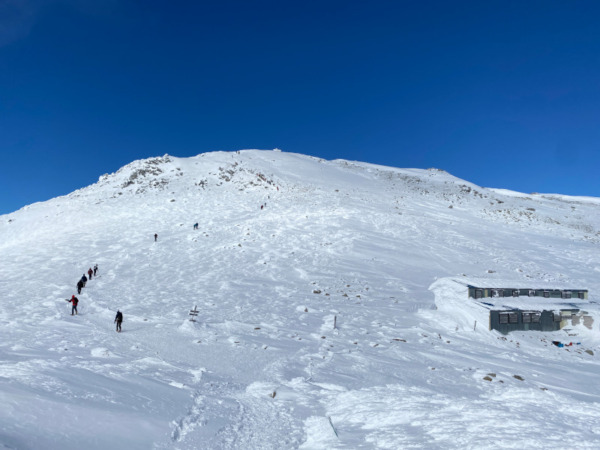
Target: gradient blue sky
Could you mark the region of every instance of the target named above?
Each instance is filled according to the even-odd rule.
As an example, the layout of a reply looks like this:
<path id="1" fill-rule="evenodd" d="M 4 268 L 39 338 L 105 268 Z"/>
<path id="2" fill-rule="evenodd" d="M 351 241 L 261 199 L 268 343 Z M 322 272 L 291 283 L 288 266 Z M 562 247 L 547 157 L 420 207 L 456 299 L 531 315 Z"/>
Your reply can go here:
<path id="1" fill-rule="evenodd" d="M 439 168 L 479 185 L 528 192 L 541 192 L 600 197 L 600 1 L 376 1 L 296 1 L 0 0 L 0 214 L 11 212 L 27 204 L 65 194 L 95 182 L 101 174 L 114 171 L 133 160 L 159 155 L 190 156 L 209 151 L 274 148 L 332 159 L 341 158 L 405 168 Z"/>

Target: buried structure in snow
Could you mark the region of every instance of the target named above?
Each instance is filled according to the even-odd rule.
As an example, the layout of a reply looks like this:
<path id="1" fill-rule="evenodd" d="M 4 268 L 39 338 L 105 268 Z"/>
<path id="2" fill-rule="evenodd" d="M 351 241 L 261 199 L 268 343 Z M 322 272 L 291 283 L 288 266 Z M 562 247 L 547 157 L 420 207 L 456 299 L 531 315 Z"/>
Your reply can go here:
<path id="1" fill-rule="evenodd" d="M 588 300 L 588 291 L 583 289 L 557 289 L 548 287 L 532 289 L 528 288 L 479 287 L 475 285 L 514 286 L 519 283 L 502 280 L 472 280 L 448 278 L 436 281 L 431 288 L 436 294 L 436 306 L 440 309 L 452 312 L 454 316 L 461 315 L 474 327 L 477 321 L 489 324 L 489 330 L 496 330 L 503 334 L 513 331 L 525 331 L 532 330 L 548 332 L 555 331 L 568 327 L 575 327 L 582 325 L 589 330 L 593 330 L 594 318 L 598 312 L 596 303 Z"/>
<path id="2" fill-rule="evenodd" d="M 519 330 L 556 331 L 567 326 L 582 324 L 592 330 L 593 319 L 589 312 L 582 310 L 582 306 L 587 306 L 588 291 L 580 289 L 548 289 L 482 288 L 468 285 L 469 297 L 478 301 L 490 308 L 489 319 L 489 328 L 496 330 L 504 334 Z"/>

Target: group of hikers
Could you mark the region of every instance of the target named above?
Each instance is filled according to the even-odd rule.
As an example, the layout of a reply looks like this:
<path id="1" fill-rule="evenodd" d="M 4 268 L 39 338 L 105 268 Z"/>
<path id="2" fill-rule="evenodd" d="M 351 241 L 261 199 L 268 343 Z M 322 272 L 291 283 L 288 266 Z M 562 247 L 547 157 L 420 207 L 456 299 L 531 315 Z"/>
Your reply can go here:
<path id="1" fill-rule="evenodd" d="M 82 289 L 86 286 L 88 279 L 91 280 L 92 276 L 96 276 L 98 268 L 97 263 L 92 270 L 91 266 L 87 272 L 88 276 L 84 273 L 80 280 L 78 281 L 76 286 L 78 295 L 80 295 Z M 71 299 L 67 299 L 66 301 L 72 303 L 72 310 L 71 315 L 75 315 L 78 314 L 77 306 L 79 302 L 78 298 L 74 295 L 72 295 Z"/>
<path id="2" fill-rule="evenodd" d="M 86 286 L 88 280 L 92 280 L 92 277 L 97 277 L 98 266 L 99 265 L 95 264 L 92 270 L 91 266 L 87 272 L 87 278 L 85 272 L 77 284 L 77 290 L 79 296 L 81 294 L 81 290 Z M 72 295 L 71 299 L 67 299 L 66 301 L 72 304 L 72 310 L 71 315 L 78 315 L 77 307 L 80 300 L 74 295 Z M 116 325 L 116 331 L 121 333 L 121 325 L 123 320 L 123 316 L 122 312 L 118 309 L 114 322 Z"/>
<path id="3" fill-rule="evenodd" d="M 78 294 L 81 294 L 81 290 L 86 286 L 87 281 L 92 279 L 92 276 L 96 276 L 98 268 L 98 267 L 97 263 L 92 270 L 91 266 L 87 272 L 88 275 L 87 278 L 85 272 L 83 275 L 76 285 Z"/>

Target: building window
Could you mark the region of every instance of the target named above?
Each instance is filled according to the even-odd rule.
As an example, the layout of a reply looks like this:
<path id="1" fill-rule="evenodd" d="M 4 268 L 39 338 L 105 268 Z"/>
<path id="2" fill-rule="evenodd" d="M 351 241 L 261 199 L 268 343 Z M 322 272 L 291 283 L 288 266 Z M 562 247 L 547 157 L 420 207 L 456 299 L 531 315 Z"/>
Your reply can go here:
<path id="1" fill-rule="evenodd" d="M 583 292 L 578 292 L 578 298 L 580 299 L 584 299 L 585 297 L 585 293 Z"/>
<path id="2" fill-rule="evenodd" d="M 524 312 L 522 315 L 523 324 L 524 323 L 531 323 L 531 313 L 527 312 Z"/>
<path id="3" fill-rule="evenodd" d="M 531 322 L 534 323 L 539 323 L 541 318 L 541 313 L 537 312 L 536 313 L 532 313 L 531 318 Z"/>
<path id="4" fill-rule="evenodd" d="M 528 292 L 528 296 L 531 297 L 535 296 L 535 290 L 529 290 Z"/>
<path id="5" fill-rule="evenodd" d="M 543 293 L 543 297 L 546 298 L 550 298 L 550 292 L 548 291 L 544 291 Z"/>
<path id="6" fill-rule="evenodd" d="M 499 323 L 502 324 L 508 324 L 509 320 L 508 315 L 508 313 L 500 313 L 499 316 Z"/>
<path id="7" fill-rule="evenodd" d="M 572 298 L 572 293 L 569 291 L 562 291 L 562 298 L 568 299 Z"/>
<path id="8" fill-rule="evenodd" d="M 514 324 L 518 323 L 518 313 L 516 312 L 510 312 L 509 315 L 509 322 L 510 324 Z"/>
<path id="9" fill-rule="evenodd" d="M 559 313 L 554 313 L 554 321 L 556 322 L 560 322 L 562 318 L 560 311 Z"/>
<path id="10" fill-rule="evenodd" d="M 478 289 L 476 290 L 475 291 L 475 298 L 478 299 L 483 297 L 483 290 L 479 289 Z"/>
<path id="11" fill-rule="evenodd" d="M 518 297 L 519 295 L 519 290 L 512 290 L 512 296 L 514 297 Z"/>

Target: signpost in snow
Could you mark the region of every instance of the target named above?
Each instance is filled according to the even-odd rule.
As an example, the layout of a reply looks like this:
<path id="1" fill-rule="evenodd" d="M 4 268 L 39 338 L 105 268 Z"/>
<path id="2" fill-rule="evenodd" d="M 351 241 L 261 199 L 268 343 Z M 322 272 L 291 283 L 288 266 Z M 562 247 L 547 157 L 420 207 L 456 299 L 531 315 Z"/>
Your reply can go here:
<path id="1" fill-rule="evenodd" d="M 195 319 L 197 316 L 199 312 L 197 309 L 197 305 L 195 305 L 194 309 L 190 311 L 189 315 L 192 316 L 189 320 L 193 322 L 197 321 Z"/>

